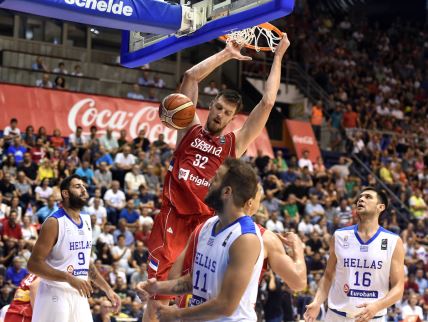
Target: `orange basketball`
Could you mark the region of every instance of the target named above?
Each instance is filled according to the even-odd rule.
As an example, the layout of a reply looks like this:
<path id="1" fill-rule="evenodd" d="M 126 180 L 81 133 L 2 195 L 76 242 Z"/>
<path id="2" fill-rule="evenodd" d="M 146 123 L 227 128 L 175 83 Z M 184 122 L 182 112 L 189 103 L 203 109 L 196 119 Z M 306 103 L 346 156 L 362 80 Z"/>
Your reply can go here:
<path id="1" fill-rule="evenodd" d="M 186 96 L 182 94 L 177 93 L 173 93 L 165 97 L 161 103 L 159 107 L 159 116 L 163 124 L 168 127 L 173 128 L 178 130 L 183 129 L 190 125 L 194 118 L 196 110 L 194 105 L 192 101 Z"/>

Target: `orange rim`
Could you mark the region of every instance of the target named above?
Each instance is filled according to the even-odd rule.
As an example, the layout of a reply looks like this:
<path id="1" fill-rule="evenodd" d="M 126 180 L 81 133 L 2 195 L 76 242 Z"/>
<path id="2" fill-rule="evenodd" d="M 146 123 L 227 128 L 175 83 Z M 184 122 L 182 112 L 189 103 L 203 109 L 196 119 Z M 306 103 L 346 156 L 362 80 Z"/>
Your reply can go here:
<path id="1" fill-rule="evenodd" d="M 270 23 L 266 22 L 259 25 L 257 26 L 261 28 L 270 30 L 274 32 L 280 37 L 282 37 L 284 33 L 275 26 Z M 263 47 L 257 46 L 258 50 L 263 51 L 271 51 L 271 48 L 269 47 Z M 229 39 L 228 35 L 224 35 L 219 37 L 219 40 L 225 42 Z M 255 46 L 251 44 L 245 44 L 244 46 L 251 49 L 256 50 L 256 46 Z"/>

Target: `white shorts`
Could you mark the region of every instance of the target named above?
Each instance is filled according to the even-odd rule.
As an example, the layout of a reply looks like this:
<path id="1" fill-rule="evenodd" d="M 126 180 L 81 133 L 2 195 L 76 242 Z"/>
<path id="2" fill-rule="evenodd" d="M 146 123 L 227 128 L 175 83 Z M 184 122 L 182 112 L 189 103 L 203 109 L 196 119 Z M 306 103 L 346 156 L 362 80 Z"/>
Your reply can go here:
<path id="1" fill-rule="evenodd" d="M 354 322 L 355 320 L 355 318 L 348 318 L 338 314 L 334 312 L 329 309 L 327 312 L 325 319 L 326 322 Z M 386 321 L 385 317 L 381 317 L 379 318 L 378 318 L 370 320 L 372 322 L 384 322 Z"/>
<path id="2" fill-rule="evenodd" d="M 33 309 L 32 322 L 77 322 L 75 321 L 84 322 L 93 322 L 92 316 L 87 298 L 81 296 L 77 290 L 54 286 L 47 284 L 41 281 L 39 285 Z"/>

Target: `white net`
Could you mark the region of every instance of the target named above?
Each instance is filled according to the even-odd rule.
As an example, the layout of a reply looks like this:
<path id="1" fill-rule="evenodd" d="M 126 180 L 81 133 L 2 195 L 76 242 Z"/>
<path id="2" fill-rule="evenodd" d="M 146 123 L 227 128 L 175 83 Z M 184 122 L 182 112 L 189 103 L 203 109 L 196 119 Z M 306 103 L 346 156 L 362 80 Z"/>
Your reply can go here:
<path id="1" fill-rule="evenodd" d="M 265 50 L 268 48 L 274 53 L 277 46 L 282 38 L 282 36 L 275 31 L 265 28 L 261 26 L 255 26 L 244 30 L 236 31 L 232 32 L 226 35 L 226 42 L 233 41 L 242 46 L 253 46 L 256 51 Z M 263 42 L 263 44 L 260 43 Z"/>

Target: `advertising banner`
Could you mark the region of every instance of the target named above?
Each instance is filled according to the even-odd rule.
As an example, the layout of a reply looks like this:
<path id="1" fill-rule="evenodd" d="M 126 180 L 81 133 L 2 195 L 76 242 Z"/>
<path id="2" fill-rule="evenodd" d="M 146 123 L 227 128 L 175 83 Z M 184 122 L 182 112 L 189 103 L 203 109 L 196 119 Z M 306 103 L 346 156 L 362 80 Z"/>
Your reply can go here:
<path id="1" fill-rule="evenodd" d="M 320 152 L 318 144 L 311 125 L 309 122 L 293 120 L 285 120 L 286 126 L 287 137 L 286 139 L 288 147 L 294 150 L 298 158 L 300 158 L 306 149 L 309 153 L 309 158 L 314 163 L 320 155 Z"/>
<path id="2" fill-rule="evenodd" d="M 36 132 L 40 126 L 44 126 L 48 134 L 52 134 L 55 128 L 60 129 L 62 136 L 68 136 L 75 131 L 77 126 L 82 126 L 84 134 L 89 134 L 90 126 L 96 126 L 100 135 L 104 134 L 107 128 L 111 128 L 117 135 L 122 128 L 127 131 L 129 139 L 135 138 L 140 130 L 144 128 L 148 139 L 152 142 L 156 140 L 160 133 L 164 133 L 166 142 L 174 147 L 176 139 L 176 131 L 163 126 L 158 117 L 158 110 L 159 102 L 139 101 L 127 99 L 87 94 L 12 85 L 0 84 L 0 129 L 4 129 L 8 125 L 11 118 L 18 118 L 18 128 L 24 132 L 27 125 L 32 125 Z M 257 150 L 261 150 L 266 155 L 273 156 L 272 147 L 266 129 L 263 132 L 249 148 L 247 154 L 253 156 L 257 155 Z M 248 116 L 238 114 L 224 132 L 240 129 Z M 197 113 L 203 125 L 206 121 L 208 110 L 198 108 Z"/>

